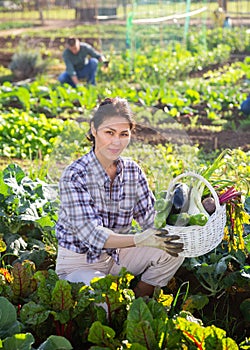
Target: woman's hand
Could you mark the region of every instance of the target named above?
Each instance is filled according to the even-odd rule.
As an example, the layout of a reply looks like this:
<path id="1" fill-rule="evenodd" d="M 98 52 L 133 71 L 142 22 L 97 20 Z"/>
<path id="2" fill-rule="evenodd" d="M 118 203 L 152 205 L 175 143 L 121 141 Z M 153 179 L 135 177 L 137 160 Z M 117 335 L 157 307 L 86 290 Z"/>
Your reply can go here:
<path id="1" fill-rule="evenodd" d="M 177 257 L 179 253 L 183 251 L 183 244 L 181 243 L 173 242 L 180 239 L 181 238 L 177 235 L 169 235 L 169 232 L 165 229 L 148 229 L 140 233 L 136 234 L 135 233 L 134 240 L 135 244 L 137 247 L 144 246 L 152 247 L 164 250 L 165 251 L 172 256 Z"/>

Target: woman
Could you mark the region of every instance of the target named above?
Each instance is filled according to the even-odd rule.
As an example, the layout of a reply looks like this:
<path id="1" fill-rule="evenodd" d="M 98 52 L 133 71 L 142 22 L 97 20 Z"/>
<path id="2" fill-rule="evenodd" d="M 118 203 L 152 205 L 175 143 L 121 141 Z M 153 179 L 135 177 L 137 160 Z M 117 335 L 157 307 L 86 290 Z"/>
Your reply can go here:
<path id="1" fill-rule="evenodd" d="M 154 197 L 148 186 L 145 176 L 141 169 L 134 161 L 120 156 L 123 150 L 128 146 L 134 126 L 131 110 L 126 100 L 118 97 L 105 99 L 96 111 L 90 123 L 89 140 L 94 144 L 91 151 L 67 167 L 62 176 L 59 183 L 61 204 L 56 230 L 58 241 L 58 254 L 56 268 L 59 277 L 72 282 L 82 282 L 89 284 L 92 278 L 109 274 L 117 275 L 123 266 L 135 276 L 142 275 L 134 290 L 136 296 L 152 296 L 155 286 L 164 287 L 175 273 L 183 261 L 183 257 L 179 257 L 178 253 L 182 251 L 182 243 L 173 242 L 180 237 L 167 235 L 167 230 L 157 230 L 153 228 L 154 216 Z M 144 231 L 136 234 L 130 234 L 132 220 L 136 220 Z"/>

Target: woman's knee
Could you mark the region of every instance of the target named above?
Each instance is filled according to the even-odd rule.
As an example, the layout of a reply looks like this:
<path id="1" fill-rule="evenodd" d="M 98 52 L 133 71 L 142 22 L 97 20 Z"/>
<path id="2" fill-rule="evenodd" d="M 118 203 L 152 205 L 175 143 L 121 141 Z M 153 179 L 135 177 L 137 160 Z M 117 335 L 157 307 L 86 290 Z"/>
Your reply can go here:
<path id="1" fill-rule="evenodd" d="M 90 285 L 91 280 L 96 277 L 102 278 L 105 277 L 105 274 L 99 271 L 91 270 L 84 270 L 78 269 L 80 270 L 76 270 L 68 274 L 64 279 L 65 279 L 70 282 L 82 282 L 87 285 Z"/>

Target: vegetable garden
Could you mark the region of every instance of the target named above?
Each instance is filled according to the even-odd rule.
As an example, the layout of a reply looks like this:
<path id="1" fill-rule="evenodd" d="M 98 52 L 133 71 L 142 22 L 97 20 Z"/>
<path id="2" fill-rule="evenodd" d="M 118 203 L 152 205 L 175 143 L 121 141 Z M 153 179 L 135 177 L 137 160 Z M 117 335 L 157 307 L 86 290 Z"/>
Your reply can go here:
<path id="1" fill-rule="evenodd" d="M 20 82 L 6 66 L 1 68 L 0 105 L 0 169 L 0 349 L 129 349 L 134 350 L 155 349 L 250 349 L 250 203 L 249 190 L 250 168 L 250 118 L 240 111 L 240 103 L 248 96 L 250 75 L 250 36 L 243 27 L 229 29 L 208 29 L 206 37 L 206 50 L 200 32 L 189 32 L 187 47 L 171 43 L 166 49 L 152 47 L 134 52 L 132 57 L 128 49 L 119 54 L 114 48 L 105 53 L 110 62 L 108 67 L 100 66 L 96 87 L 83 84 L 76 89 L 60 85 L 56 80 L 59 62 L 58 53 L 68 32 L 57 33 L 60 44 L 50 52 L 41 45 L 38 50 L 48 62 L 47 70 Z M 209 253 L 195 258 L 187 258 L 176 275 L 165 288 L 156 290 L 153 298 L 135 299 L 132 289 L 135 279 L 128 271 L 122 270 L 119 276 L 111 276 L 92 280 L 91 286 L 59 280 L 55 270 L 57 243 L 54 230 L 59 202 L 57 191 L 58 180 L 64 167 L 91 148 L 86 136 L 89 119 L 95 106 L 105 97 L 122 96 L 128 99 L 134 112 L 137 126 L 126 154 L 139 162 L 147 176 L 158 203 L 173 178 L 185 172 L 194 172 L 206 177 L 216 190 L 221 202 L 225 204 L 227 221 L 222 242 Z M 22 43 L 35 64 L 38 57 L 25 36 Z M 13 53 L 15 45 L 8 36 L 8 50 Z M 87 33 L 85 26 L 74 29 L 76 33 Z M 108 307 L 107 314 L 101 305 L 105 301 Z M 20 62 L 21 53 L 17 51 L 16 62 Z M 140 229 L 135 223 L 134 232 Z M 166 225 L 164 221 L 157 225 Z"/>

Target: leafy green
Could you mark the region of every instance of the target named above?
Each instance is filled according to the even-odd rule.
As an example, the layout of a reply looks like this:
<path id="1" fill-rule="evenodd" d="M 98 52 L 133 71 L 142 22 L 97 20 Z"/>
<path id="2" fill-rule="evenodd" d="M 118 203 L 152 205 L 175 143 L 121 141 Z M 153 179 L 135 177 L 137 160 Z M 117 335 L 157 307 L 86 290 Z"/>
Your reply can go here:
<path id="1" fill-rule="evenodd" d="M 10 302 L 7 298 L 0 296 L 0 325 L 1 323 L 0 332 L 0 338 L 2 339 L 6 337 L 8 337 L 20 332 L 22 327 L 21 322 L 17 321 L 17 317 L 15 307 Z"/>

